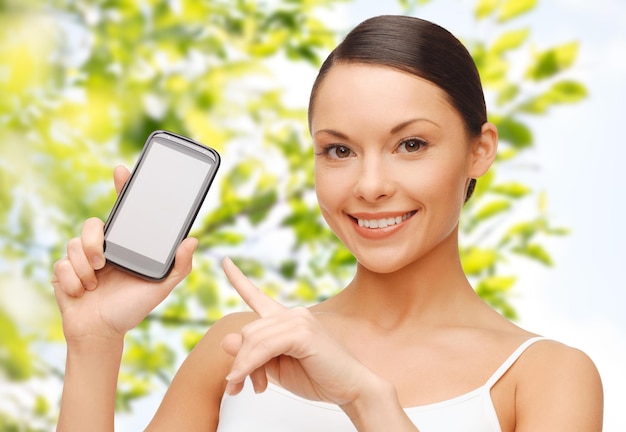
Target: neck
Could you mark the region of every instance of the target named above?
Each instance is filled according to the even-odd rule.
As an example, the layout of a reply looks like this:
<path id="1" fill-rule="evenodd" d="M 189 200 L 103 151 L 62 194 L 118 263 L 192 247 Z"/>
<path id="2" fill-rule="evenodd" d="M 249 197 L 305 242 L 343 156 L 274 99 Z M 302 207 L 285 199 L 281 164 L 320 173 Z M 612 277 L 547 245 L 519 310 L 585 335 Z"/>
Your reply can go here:
<path id="1" fill-rule="evenodd" d="M 359 264 L 355 278 L 337 299 L 343 298 L 346 313 L 375 322 L 386 328 L 392 328 L 408 322 L 437 325 L 462 322 L 470 305 L 476 305 L 479 299 L 469 283 L 463 271 L 459 257 L 457 235 L 453 234 L 435 249 L 419 259 L 400 269 L 391 273 L 375 273 Z"/>

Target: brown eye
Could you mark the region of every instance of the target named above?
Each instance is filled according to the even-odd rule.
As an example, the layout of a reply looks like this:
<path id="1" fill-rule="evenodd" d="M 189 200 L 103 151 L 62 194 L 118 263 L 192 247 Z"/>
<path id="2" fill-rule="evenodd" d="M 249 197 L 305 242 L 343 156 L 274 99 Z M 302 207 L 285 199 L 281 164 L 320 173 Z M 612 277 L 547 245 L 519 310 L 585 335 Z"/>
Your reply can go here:
<path id="1" fill-rule="evenodd" d="M 415 152 L 419 150 L 427 144 L 425 141 L 417 138 L 411 138 L 403 141 L 399 144 L 398 148 L 398 152 L 403 153 L 410 153 Z"/>
<path id="2" fill-rule="evenodd" d="M 351 149 L 345 146 L 339 145 L 334 145 L 327 149 L 327 154 L 332 158 L 337 158 L 337 159 L 350 157 L 353 153 Z"/>

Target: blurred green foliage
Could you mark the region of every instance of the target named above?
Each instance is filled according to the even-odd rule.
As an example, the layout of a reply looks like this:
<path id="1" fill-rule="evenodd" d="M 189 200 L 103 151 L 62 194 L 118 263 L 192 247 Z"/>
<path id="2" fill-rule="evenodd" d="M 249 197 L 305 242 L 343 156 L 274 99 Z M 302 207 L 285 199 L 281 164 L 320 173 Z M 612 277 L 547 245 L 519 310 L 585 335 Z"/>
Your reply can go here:
<path id="1" fill-rule="evenodd" d="M 328 297 L 345 285 L 354 267 L 354 259 L 322 222 L 313 191 L 313 165 L 305 113 L 306 95 L 298 105 L 285 101 L 295 82 L 310 87 L 317 66 L 334 45 L 343 29 L 331 29 L 325 20 L 338 0 L 231 1 L 151 0 L 141 2 L 69 0 L 0 1 L 0 338 L 0 382 L 12 383 L 0 408 L 0 430 L 49 430 L 55 421 L 58 385 L 63 375 L 62 330 L 49 284 L 51 264 L 64 254 L 64 243 L 79 232 L 82 221 L 89 216 L 106 217 L 114 199 L 111 175 L 114 164 L 131 164 L 152 129 L 168 129 L 213 146 L 223 154 L 223 167 L 192 234 L 201 240 L 193 274 L 128 337 L 119 384 L 118 409 L 130 411 L 132 402 L 166 386 L 178 364 L 212 323 L 226 313 L 243 305 L 230 292 L 217 262 L 228 253 L 265 291 L 287 303 L 310 303 Z M 463 215 L 460 250 L 464 267 L 482 297 L 508 317 L 516 317 L 508 298 L 518 278 L 507 267 L 513 256 L 524 256 L 546 266 L 554 263 L 545 245 L 547 237 L 568 233 L 550 223 L 544 196 L 521 181 L 500 175 L 534 144 L 528 116 L 546 114 L 553 106 L 578 102 L 586 96 L 585 86 L 565 77 L 577 58 L 577 44 L 572 42 L 535 51 L 528 27 L 516 24 L 516 18 L 533 10 L 536 0 L 477 0 L 475 10 L 476 21 L 493 29 L 493 40 L 465 40 L 478 65 L 490 100 L 490 119 L 498 125 L 502 142 L 496 167 L 481 180 Z M 406 13 L 417 14 L 424 0 L 399 0 Z M 512 64 L 511 55 L 522 52 L 530 53 L 527 65 Z"/>

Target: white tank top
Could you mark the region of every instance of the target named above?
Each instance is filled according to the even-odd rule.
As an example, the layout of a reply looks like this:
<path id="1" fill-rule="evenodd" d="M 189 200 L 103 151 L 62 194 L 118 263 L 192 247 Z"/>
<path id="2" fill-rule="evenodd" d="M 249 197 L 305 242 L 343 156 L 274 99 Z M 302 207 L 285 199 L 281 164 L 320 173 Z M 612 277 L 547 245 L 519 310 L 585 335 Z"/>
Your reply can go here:
<path id="1" fill-rule="evenodd" d="M 225 395 L 222 400 L 218 432 L 313 432 L 326 431 L 339 432 L 356 430 L 349 418 L 337 405 L 327 403 L 307 400 L 271 383 L 263 394 L 255 394 L 248 379 L 242 392 L 235 396 Z M 421 406 L 405 408 L 406 414 L 421 432 L 501 432 L 499 421 L 490 394 L 491 388 L 507 371 L 525 350 L 532 344 L 546 338 L 536 337 L 528 340 L 518 347 L 487 381 L 484 385 L 472 391 L 445 401 Z"/>

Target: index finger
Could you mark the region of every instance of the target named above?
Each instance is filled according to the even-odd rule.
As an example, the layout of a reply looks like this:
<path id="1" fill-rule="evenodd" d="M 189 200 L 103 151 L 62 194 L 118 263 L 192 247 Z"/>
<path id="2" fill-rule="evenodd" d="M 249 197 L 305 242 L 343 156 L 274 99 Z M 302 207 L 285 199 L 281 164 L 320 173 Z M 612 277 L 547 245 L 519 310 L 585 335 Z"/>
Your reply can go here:
<path id="1" fill-rule="evenodd" d="M 222 264 L 226 275 L 237 292 L 247 305 L 254 311 L 262 317 L 270 316 L 281 312 L 287 310 L 287 308 L 265 294 L 246 277 L 230 258 L 225 258 Z"/>

